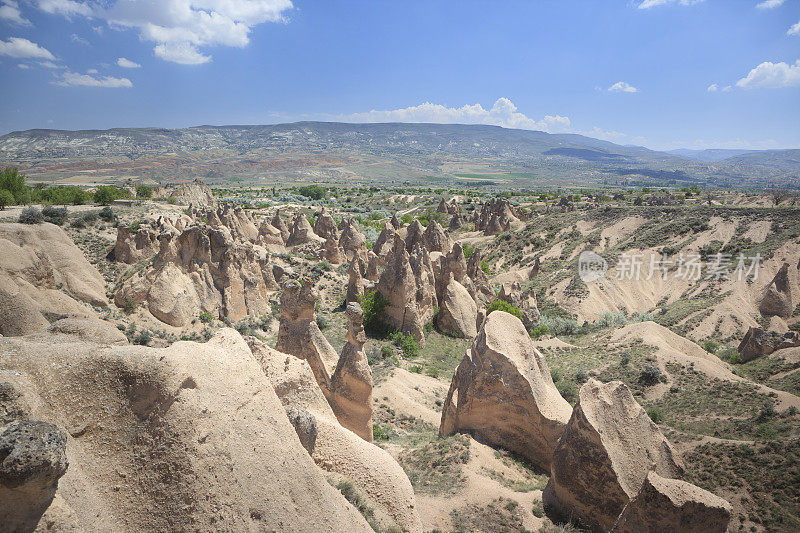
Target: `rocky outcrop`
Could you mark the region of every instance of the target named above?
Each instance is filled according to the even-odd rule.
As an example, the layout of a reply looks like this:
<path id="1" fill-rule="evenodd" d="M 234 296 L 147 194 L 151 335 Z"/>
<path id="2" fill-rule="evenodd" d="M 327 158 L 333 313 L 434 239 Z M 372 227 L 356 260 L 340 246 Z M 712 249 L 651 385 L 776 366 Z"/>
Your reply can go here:
<path id="1" fill-rule="evenodd" d="M 280 210 L 276 210 L 276 211 L 271 221 L 271 225 L 277 229 L 281 234 L 283 242 L 285 243 L 289 240 L 290 232 L 288 226 L 280 215 Z"/>
<path id="2" fill-rule="evenodd" d="M 512 222 L 519 221 L 519 218 L 507 199 L 503 198 L 495 198 L 486 203 L 477 214 L 475 222 L 475 229 L 483 231 L 485 235 L 493 235 L 510 229 Z"/>
<path id="3" fill-rule="evenodd" d="M 365 287 L 363 275 L 364 266 L 359 256 L 354 254 L 348 270 L 348 282 L 345 301 L 348 303 L 355 302 L 359 302 L 364 293 Z"/>
<path id="4" fill-rule="evenodd" d="M 472 339 L 477 335 L 476 323 L 477 309 L 475 302 L 465 287 L 453 278 L 451 273 L 442 298 L 437 318 L 437 325 L 442 332 L 456 337 Z"/>
<path id="5" fill-rule="evenodd" d="M 452 216 L 449 223 L 448 228 L 451 231 L 455 231 L 464 227 L 466 223 L 463 216 L 459 211 Z"/>
<path id="6" fill-rule="evenodd" d="M 474 298 L 475 287 L 472 281 L 467 274 L 467 263 L 460 243 L 455 243 L 447 254 L 440 257 L 434 266 L 434 270 L 436 279 L 436 288 L 437 298 L 441 301 L 444 297 L 444 292 L 451 277 L 460 284 L 465 287 L 470 294 Z"/>
<path id="7" fill-rule="evenodd" d="M 199 179 L 196 179 L 189 183 L 183 183 L 168 189 L 165 195 L 176 199 L 178 203 L 185 205 L 201 206 L 212 205 L 215 203 L 212 190 Z"/>
<path id="8" fill-rule="evenodd" d="M 176 238 L 169 234 L 160 234 L 160 249 L 150 268 L 138 273 L 126 281 L 115 295 L 115 304 L 121 308 L 133 304 L 146 303 L 151 314 L 160 320 L 176 327 L 185 326 L 203 310 L 218 318 L 236 321 L 250 315 L 267 313 L 269 309 L 268 294 L 277 288 L 272 272 L 267 251 L 251 244 L 234 241 L 227 227 L 211 227 L 201 224 L 189 228 Z"/>
<path id="9" fill-rule="evenodd" d="M 527 332 L 519 319 L 503 311 L 495 311 L 486 317 L 481 330 L 456 370 L 443 407 L 439 436 L 443 437 L 456 432 L 468 432 L 483 442 L 516 452 L 545 470 L 549 470 L 553 453 L 569 419 L 571 411 L 570 405 L 561 397 L 553 382 L 544 356 L 536 350 Z"/>
<path id="10" fill-rule="evenodd" d="M 538 322 L 540 317 L 536 299 L 532 289 L 523 293 L 520 282 L 516 281 L 502 284 L 497 297 L 519 308 L 522 316 L 522 322 L 528 330 L 532 329 Z"/>
<path id="11" fill-rule="evenodd" d="M 270 250 L 280 249 L 284 244 L 283 238 L 280 230 L 276 228 L 266 220 L 262 220 L 258 228 L 257 244 L 259 244 Z"/>
<path id="12" fill-rule="evenodd" d="M 338 238 L 337 226 L 333 217 L 328 212 L 324 206 L 317 217 L 313 228 L 315 233 L 320 237 L 324 239 L 334 238 Z"/>
<path id="13" fill-rule="evenodd" d="M 7 336 L 21 336 L 44 330 L 50 325 L 49 321 L 45 318 L 36 302 L 29 296 L 17 287 L 13 286 L 6 288 L 0 286 L 0 321 L 0 335 Z"/>
<path id="14" fill-rule="evenodd" d="M 15 438 L 11 455 L 3 457 L 4 467 L 11 457 L 12 480 L 23 480 L 22 489 L 34 482 L 47 486 L 59 478 L 55 493 L 38 522 L 39 530 L 66 531 L 358 531 L 373 531 L 358 511 L 332 486 L 302 446 L 269 380 L 239 333 L 226 328 L 205 343 L 179 341 L 164 349 L 135 346 L 106 346 L 85 342 L 40 342 L 17 338 L 0 338 L 0 401 L 11 413 L 3 432 L 1 447 L 9 449 L 9 428 L 24 420 L 36 420 L 67 429 L 62 431 L 43 425 L 29 431 L 37 439 L 26 441 L 20 431 Z M 7 492 L 0 494 L 0 512 L 22 513 L 23 504 L 9 506 Z M 64 448 L 69 466 L 64 473 Z M 8 490 L 4 480 L 0 491 Z M 11 522 L 0 518 L 4 527 Z"/>
<path id="15" fill-rule="evenodd" d="M 288 239 L 286 241 L 286 246 L 295 246 L 307 243 L 314 242 L 323 243 L 323 239 L 315 234 L 311 225 L 305 215 L 301 213 L 297 213 L 294 217 L 291 226 Z"/>
<path id="16" fill-rule="evenodd" d="M 53 323 L 48 329 L 49 334 L 60 334 L 72 336 L 84 341 L 93 342 L 98 344 L 121 345 L 127 344 L 127 338 L 124 333 L 117 328 L 113 323 L 95 318 L 64 318 Z"/>
<path id="17" fill-rule="evenodd" d="M 450 251 L 452 247 L 452 243 L 442 227 L 437 221 L 431 220 L 423 233 L 423 237 L 422 239 L 424 247 L 430 252 L 439 252 L 446 253 Z"/>
<path id="18" fill-rule="evenodd" d="M 381 258 L 372 251 L 368 251 L 368 262 L 365 274 L 364 275 L 365 279 L 375 283 L 379 280 L 380 274 L 380 269 L 383 264 Z"/>
<path id="19" fill-rule="evenodd" d="M 778 316 L 782 318 L 789 318 L 794 311 L 788 273 L 789 263 L 784 263 L 770 284 L 767 286 L 759 306 L 759 310 L 763 316 Z"/>
<path id="20" fill-rule="evenodd" d="M 348 303 L 346 310 L 348 321 L 347 341 L 340 356 L 331 380 L 330 404 L 340 424 L 368 442 L 372 442 L 372 395 L 373 383 L 371 370 L 363 349 L 366 339 L 363 324 L 363 311 L 357 303 Z"/>
<path id="21" fill-rule="evenodd" d="M 281 352 L 295 356 L 308 362 L 321 389 L 327 398 L 330 392 L 330 377 L 336 367 L 338 355 L 321 332 L 317 324 L 315 310 L 318 294 L 310 280 L 304 280 L 304 284 L 293 279 L 283 283 L 283 292 L 281 296 L 279 329 L 276 349 Z"/>
<path id="22" fill-rule="evenodd" d="M 800 334 L 795 331 L 790 331 L 783 333 L 771 330 L 767 331 L 759 327 L 750 327 L 737 349 L 743 361 L 747 362 L 758 357 L 766 356 L 780 349 L 797 347 L 800 346 Z"/>
<path id="23" fill-rule="evenodd" d="M 355 219 L 347 219 L 343 225 L 339 243 L 345 254 L 348 261 L 352 260 L 353 256 L 358 256 L 362 261 L 366 262 L 367 258 L 367 250 L 365 237 L 361 232 Z"/>
<path id="24" fill-rule="evenodd" d="M 424 339 L 423 328 L 433 317 L 436 300 L 432 269 L 428 254 L 418 246 L 412 256 L 406 250 L 406 244 L 401 238 L 396 237 L 392 251 L 387 258 L 387 266 L 383 272 L 376 287 L 388 301 L 383 316 L 388 325 L 400 331 L 414 335 L 417 340 Z"/>
<path id="25" fill-rule="evenodd" d="M 483 256 L 481 252 L 475 249 L 469 258 L 467 265 L 467 274 L 472 281 L 474 288 L 474 292 L 473 296 L 479 308 L 484 307 L 489 303 L 495 299 L 495 294 L 490 285 L 488 277 L 481 267 L 481 263 Z"/>
<path id="26" fill-rule="evenodd" d="M 117 238 L 114 249 L 114 260 L 127 264 L 133 264 L 150 257 L 156 254 L 159 247 L 157 237 L 157 233 L 148 225 L 141 225 L 135 233 L 132 233 L 131 228 L 125 224 L 120 224 L 117 229 Z"/>
<path id="27" fill-rule="evenodd" d="M 539 275 L 541 268 L 540 258 L 538 255 L 535 259 L 534 264 L 529 272 L 529 279 L 532 279 Z"/>
<path id="28" fill-rule="evenodd" d="M 727 501 L 709 492 L 687 482 L 662 477 L 654 472 L 649 472 L 639 492 L 625 507 L 611 531 L 615 533 L 724 533 L 727 529 L 732 509 Z"/>
<path id="29" fill-rule="evenodd" d="M 458 205 L 456 202 L 455 197 L 448 202 L 447 202 L 442 198 L 437 208 L 437 212 L 450 215 L 456 215 L 459 211 Z"/>
<path id="30" fill-rule="evenodd" d="M 652 471 L 663 477 L 677 478 L 682 476 L 683 468 L 677 455 L 660 430 L 634 398 L 626 385 L 618 381 L 604 383 L 591 379 L 580 388 L 578 402 L 552 456 L 551 476 L 542 497 L 545 508 L 558 517 L 569 517 L 596 531 L 609 531 L 625 506 L 639 491 L 648 473 Z"/>
<path id="31" fill-rule="evenodd" d="M 424 241 L 423 236 L 424 232 L 424 228 L 418 219 L 414 219 L 407 228 L 404 228 L 406 231 L 405 239 L 406 249 L 409 253 L 418 245 L 424 245 Z"/>
<path id="32" fill-rule="evenodd" d="M 345 258 L 345 255 L 339 246 L 338 240 L 335 236 L 327 238 L 323 245 L 322 252 L 322 257 L 334 265 L 338 265 L 344 262 Z"/>
<path id="33" fill-rule="evenodd" d="M 58 481 L 67 470 L 69 463 L 66 454 L 67 435 L 62 429 L 50 423 L 30 420 L 19 420 L 11 423 L 0 434 L 0 508 L 0 522 L 4 531 L 33 531 L 43 515 L 55 498 Z"/>
<path id="34" fill-rule="evenodd" d="M 396 213 L 394 213 L 391 218 L 390 221 L 391 226 L 396 230 L 399 230 L 402 226 L 402 224 L 398 218 Z"/>
<path id="35" fill-rule="evenodd" d="M 396 229 L 391 224 L 387 223 L 381 231 L 373 247 L 372 251 L 379 256 L 384 256 L 390 252 L 392 248 L 394 238 L 397 233 Z"/>
<path id="36" fill-rule="evenodd" d="M 375 513 L 375 518 L 382 530 L 397 529 L 414 533 L 421 533 L 422 528 L 412 487 L 404 471 L 388 452 L 366 441 L 339 423 L 331 407 L 321 391 L 307 362 L 281 353 L 268 347 L 256 339 L 250 337 L 249 343 L 256 360 L 260 363 L 266 376 L 270 379 L 274 390 L 285 407 L 302 441 L 310 445 L 308 451 L 319 468 L 350 480 L 362 494 L 366 495 Z"/>

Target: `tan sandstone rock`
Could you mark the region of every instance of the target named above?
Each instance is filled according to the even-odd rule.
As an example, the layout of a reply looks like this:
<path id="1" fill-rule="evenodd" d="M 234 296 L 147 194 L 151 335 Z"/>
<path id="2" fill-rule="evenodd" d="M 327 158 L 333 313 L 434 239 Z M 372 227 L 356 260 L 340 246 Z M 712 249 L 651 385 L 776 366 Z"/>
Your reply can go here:
<path id="1" fill-rule="evenodd" d="M 568 424 L 553 454 L 550 479 L 543 494 L 543 502 L 556 516 L 573 518 L 596 531 L 609 531 L 624 507 L 639 491 L 648 473 L 652 470 L 663 477 L 676 478 L 683 475 L 683 467 L 675 451 L 656 425 L 633 397 L 627 386 L 618 381 L 604 383 L 591 379 L 580 388 L 579 398 Z"/>
<path id="2" fill-rule="evenodd" d="M 545 358 L 534 346 L 520 319 L 501 311 L 495 311 L 487 316 L 481 330 L 456 370 L 443 409 L 439 435 L 443 437 L 456 432 L 466 432 L 489 444 L 502 447 L 520 454 L 544 469 L 549 470 L 552 454 L 570 416 L 571 408 L 561 396 L 553 383 Z"/>
<path id="3" fill-rule="evenodd" d="M 765 316 L 778 316 L 784 318 L 789 318 L 794 311 L 788 273 L 789 263 L 784 263 L 772 281 L 767 287 L 759 306 L 760 313 Z"/>
<path id="4" fill-rule="evenodd" d="M 443 294 L 437 318 L 437 324 L 441 331 L 462 338 L 473 339 L 477 334 L 476 324 L 477 314 L 477 306 L 466 288 L 453 278 L 450 273 L 450 280 Z"/>

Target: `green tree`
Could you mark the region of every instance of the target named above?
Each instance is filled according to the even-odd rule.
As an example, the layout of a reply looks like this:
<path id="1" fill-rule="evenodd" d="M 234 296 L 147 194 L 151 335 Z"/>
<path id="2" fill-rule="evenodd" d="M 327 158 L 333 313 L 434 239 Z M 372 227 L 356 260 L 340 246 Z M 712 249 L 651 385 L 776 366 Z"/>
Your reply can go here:
<path id="1" fill-rule="evenodd" d="M 6 167 L 0 171 L 0 189 L 9 191 L 13 196 L 16 203 L 26 203 L 30 198 L 30 192 L 25 184 L 25 175 L 19 172 L 17 167 Z"/>
<path id="2" fill-rule="evenodd" d="M 152 195 L 152 188 L 148 186 L 144 185 L 138 185 L 136 188 L 136 198 L 145 198 L 149 199 Z"/>
<path id="3" fill-rule="evenodd" d="M 13 205 L 15 201 L 13 194 L 9 191 L 5 189 L 0 189 L 0 210 L 4 210 L 6 206 Z"/>
<path id="4" fill-rule="evenodd" d="M 107 205 L 118 199 L 130 197 L 130 193 L 127 190 L 111 186 L 98 186 L 94 194 L 94 200 L 96 204 Z"/>

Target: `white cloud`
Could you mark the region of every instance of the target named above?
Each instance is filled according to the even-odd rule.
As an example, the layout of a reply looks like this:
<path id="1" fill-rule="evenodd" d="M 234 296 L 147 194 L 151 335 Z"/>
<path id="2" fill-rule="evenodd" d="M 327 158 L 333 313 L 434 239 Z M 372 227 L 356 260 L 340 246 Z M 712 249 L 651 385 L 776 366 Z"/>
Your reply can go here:
<path id="1" fill-rule="evenodd" d="M 11 0 L 3 0 L 0 4 L 0 19 L 9 22 L 22 26 L 32 26 L 31 22 L 23 17 L 22 17 L 18 2 Z"/>
<path id="2" fill-rule="evenodd" d="M 177 43 L 164 43 L 156 45 L 154 49 L 155 56 L 167 61 L 187 65 L 194 65 L 206 63 L 211 60 L 211 56 L 205 55 L 199 52 L 195 45 L 187 42 L 179 42 Z"/>
<path id="3" fill-rule="evenodd" d="M 451 123 L 496 125 L 501 127 L 546 131 L 552 133 L 571 132 L 571 123 L 568 117 L 556 115 L 548 115 L 539 120 L 535 120 L 518 111 L 516 106 L 507 98 L 499 98 L 490 109 L 483 108 L 481 104 L 467 105 L 460 107 L 448 107 L 438 104 L 426 102 L 417 106 L 391 110 L 372 110 L 368 112 L 350 114 L 335 117 L 339 120 L 351 122 L 384 122 L 437 123 L 446 124 Z"/>
<path id="4" fill-rule="evenodd" d="M 707 88 L 707 92 L 715 92 L 719 90 L 718 84 L 714 83 L 713 83 Z"/>
<path id="5" fill-rule="evenodd" d="M 619 92 L 634 93 L 639 92 L 637 88 L 623 81 L 619 81 L 608 88 L 608 92 Z"/>
<path id="6" fill-rule="evenodd" d="M 12 37 L 7 41 L 0 40 L 0 55 L 4 55 L 16 58 L 32 58 L 53 60 L 56 58 L 48 50 L 26 39 L 17 37 Z"/>
<path id="7" fill-rule="evenodd" d="M 18 68 L 26 70 L 32 68 L 29 65 L 25 64 L 17 64 Z"/>
<path id="8" fill-rule="evenodd" d="M 751 70 L 747 76 L 737 81 L 736 86 L 742 88 L 748 89 L 755 88 L 779 88 L 800 86 L 800 60 L 797 60 L 793 66 L 784 62 L 775 63 L 769 62 L 764 62 Z"/>
<path id="9" fill-rule="evenodd" d="M 93 68 L 91 69 L 86 70 L 87 74 L 98 74 L 98 70 Z"/>
<path id="10" fill-rule="evenodd" d="M 132 69 L 141 67 L 141 65 L 133 61 L 127 59 L 123 57 L 119 57 L 117 61 L 117 65 L 124 68 L 130 68 Z"/>
<path id="11" fill-rule="evenodd" d="M 92 8 L 86 3 L 69 0 L 38 0 L 37 2 L 38 8 L 47 13 L 54 14 L 60 14 L 69 17 L 75 15 L 79 15 L 87 17 L 91 17 L 93 13 Z"/>
<path id="12" fill-rule="evenodd" d="M 787 35 L 800 35 L 800 21 L 798 21 L 798 22 L 791 26 L 787 32 Z"/>
<path id="13" fill-rule="evenodd" d="M 55 85 L 67 87 L 83 86 L 88 87 L 119 88 L 129 88 L 134 86 L 128 78 L 102 77 L 97 77 L 87 74 L 81 74 L 68 71 L 56 76 L 56 81 L 51 82 Z"/>
<path id="14" fill-rule="evenodd" d="M 621 142 L 629 136 L 627 134 L 611 130 L 604 130 L 596 126 L 592 129 L 587 131 L 576 131 L 575 133 L 586 136 L 617 143 Z M 639 137 L 638 140 L 643 139 Z"/>
<path id="15" fill-rule="evenodd" d="M 55 63 L 51 61 L 41 61 L 43 62 L 39 62 L 39 65 L 46 68 L 53 69 L 59 69 L 64 68 L 64 67 Z"/>
<path id="16" fill-rule="evenodd" d="M 88 46 L 90 45 L 90 42 L 84 38 L 74 33 L 70 36 L 71 41 L 75 42 L 76 43 Z"/>
<path id="17" fill-rule="evenodd" d="M 764 0 L 756 5 L 756 8 L 761 9 L 771 9 L 776 8 L 784 4 L 786 0 Z"/>
<path id="18" fill-rule="evenodd" d="M 696 4 L 705 1 L 703 0 L 643 0 L 636 6 L 640 9 L 647 9 L 659 6 L 664 5 L 675 3 L 684 6 L 688 6 Z"/>
<path id="19" fill-rule="evenodd" d="M 724 92 L 728 92 L 732 90 L 732 86 L 728 85 L 722 88 L 723 93 Z"/>

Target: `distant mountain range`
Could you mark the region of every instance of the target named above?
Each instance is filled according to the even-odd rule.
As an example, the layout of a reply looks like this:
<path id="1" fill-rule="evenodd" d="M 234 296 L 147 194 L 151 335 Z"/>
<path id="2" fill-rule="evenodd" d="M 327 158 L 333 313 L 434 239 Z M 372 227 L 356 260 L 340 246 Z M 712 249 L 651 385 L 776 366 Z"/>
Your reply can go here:
<path id="1" fill-rule="evenodd" d="M 0 137 L 0 165 L 17 165 L 32 179 L 70 183 L 111 182 L 129 178 L 144 178 L 165 182 L 199 177 L 214 183 L 260 183 L 280 181 L 333 181 L 357 179 L 401 183 L 477 180 L 509 186 L 564 185 L 683 185 L 694 184 L 727 187 L 800 187 L 800 150 L 745 151 L 741 150 L 716 150 L 659 152 L 640 147 L 620 145 L 575 134 L 557 134 L 480 125 L 384 123 L 364 124 L 317 122 L 254 126 L 203 126 L 181 129 L 141 128 L 71 131 L 38 129 L 11 133 Z"/>

